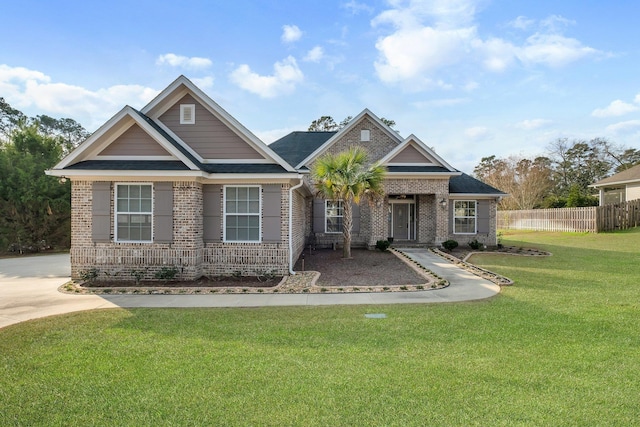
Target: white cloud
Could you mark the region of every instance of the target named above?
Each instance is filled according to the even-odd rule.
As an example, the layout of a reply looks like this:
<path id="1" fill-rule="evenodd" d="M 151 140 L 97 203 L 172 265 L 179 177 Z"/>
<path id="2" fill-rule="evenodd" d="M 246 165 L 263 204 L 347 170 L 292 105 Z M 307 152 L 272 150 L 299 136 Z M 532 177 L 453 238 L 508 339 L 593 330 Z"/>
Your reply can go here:
<path id="1" fill-rule="evenodd" d="M 601 118 L 621 116 L 638 110 L 640 108 L 636 105 L 625 102 L 621 100 L 614 100 L 607 107 L 600 109 L 595 109 L 591 114 L 592 116 Z M 636 96 L 635 102 L 638 103 L 640 99 L 640 94 Z"/>
<path id="2" fill-rule="evenodd" d="M 243 89 L 256 94 L 264 98 L 271 98 L 276 96 L 293 92 L 297 84 L 303 81 L 304 77 L 302 72 L 299 68 L 296 61 L 291 55 L 283 60 L 274 64 L 274 74 L 269 76 L 262 76 L 252 71 L 249 66 L 245 64 L 241 65 L 231 73 L 230 77 L 231 81 Z"/>
<path id="3" fill-rule="evenodd" d="M 599 55 L 603 52 L 582 44 L 579 40 L 564 36 L 560 30 L 573 22 L 559 16 L 550 16 L 539 23 L 539 31 L 529 36 L 523 44 L 499 37 L 482 38 L 475 20 L 478 2 L 474 0 L 444 0 L 403 2 L 399 0 L 389 1 L 391 8 L 382 12 L 370 22 L 374 28 L 388 27 L 378 39 L 375 46 L 379 54 L 374 64 L 378 77 L 385 83 L 407 83 L 413 86 L 417 84 L 426 87 L 433 86 L 437 75 L 449 67 L 463 63 L 473 68 L 475 62 L 492 72 L 503 72 L 517 63 L 527 66 L 539 65 L 551 67 L 561 67 L 586 57 Z M 519 17 L 509 25 L 525 30 L 534 25 L 535 21 L 523 17 Z"/>
<path id="4" fill-rule="evenodd" d="M 486 139 L 489 135 L 489 129 L 485 127 L 481 126 L 475 126 L 477 127 L 472 127 L 465 130 L 464 133 L 467 137 L 477 140 Z"/>
<path id="5" fill-rule="evenodd" d="M 39 71 L 5 65 L 0 65 L 0 92 L 11 105 L 22 110 L 28 115 L 48 114 L 57 117 L 68 117 L 77 121 L 90 131 L 94 130 L 108 119 L 125 105 L 131 105 L 139 109 L 150 101 L 159 91 L 140 85 L 117 85 L 96 90 L 91 90 L 75 85 L 59 82 L 52 82 L 50 77 Z"/>
<path id="6" fill-rule="evenodd" d="M 518 16 L 516 19 L 508 23 L 509 26 L 518 29 L 522 30 L 526 30 L 530 28 L 535 24 L 535 20 L 527 18 L 528 17 L 522 16 Z"/>
<path id="7" fill-rule="evenodd" d="M 294 42 L 298 40 L 302 37 L 303 33 L 296 25 L 285 25 L 282 27 L 283 31 L 281 38 L 282 42 L 286 43 L 290 43 Z"/>
<path id="8" fill-rule="evenodd" d="M 555 34 L 546 34 L 536 33 L 528 38 L 524 46 L 518 49 L 516 55 L 524 64 L 541 64 L 553 67 L 561 67 L 588 56 L 593 56 L 600 53 L 598 50 L 582 45 L 578 40 Z"/>
<path id="9" fill-rule="evenodd" d="M 621 122 L 607 126 L 606 129 L 607 131 L 618 134 L 631 133 L 640 130 L 640 120 L 630 120 L 628 121 Z"/>
<path id="10" fill-rule="evenodd" d="M 308 51 L 303 60 L 309 62 L 314 62 L 316 63 L 320 61 L 324 56 L 324 49 L 320 46 L 315 46 L 315 47 Z"/>
<path id="11" fill-rule="evenodd" d="M 188 69 L 204 69 L 209 67 L 212 65 L 212 61 L 210 59 L 201 57 L 189 57 L 178 55 L 172 53 L 168 53 L 159 56 L 156 61 L 156 65 L 164 65 L 166 64 L 174 67 L 178 67 Z"/>
<path id="12" fill-rule="evenodd" d="M 351 0 L 348 2 L 339 5 L 343 8 L 348 10 L 354 15 L 361 13 L 359 12 L 373 13 L 374 9 L 373 7 L 365 3 L 360 3 L 355 0 Z"/>
<path id="13" fill-rule="evenodd" d="M 552 123 L 552 121 L 547 119 L 530 119 L 532 120 L 527 119 L 520 122 L 515 125 L 515 127 L 525 130 L 534 130 L 548 125 Z"/>

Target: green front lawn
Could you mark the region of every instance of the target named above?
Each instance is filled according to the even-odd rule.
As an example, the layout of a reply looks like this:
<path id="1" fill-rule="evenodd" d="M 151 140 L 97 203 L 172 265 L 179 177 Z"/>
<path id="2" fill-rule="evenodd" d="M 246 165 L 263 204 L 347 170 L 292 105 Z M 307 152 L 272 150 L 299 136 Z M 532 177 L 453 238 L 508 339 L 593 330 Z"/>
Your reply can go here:
<path id="1" fill-rule="evenodd" d="M 505 244 L 546 249 L 554 254 L 548 258 L 478 255 L 472 261 L 515 280 L 516 284 L 488 301 L 456 304 L 238 309 L 122 309 L 79 313 L 23 323 L 0 330 L 0 426 L 25 425 L 217 425 L 389 426 L 458 425 L 506 426 L 521 425 L 635 425 L 640 416 L 640 229 L 608 234 L 521 233 L 505 235 Z M 365 319 L 365 313 L 386 313 L 387 319 Z"/>

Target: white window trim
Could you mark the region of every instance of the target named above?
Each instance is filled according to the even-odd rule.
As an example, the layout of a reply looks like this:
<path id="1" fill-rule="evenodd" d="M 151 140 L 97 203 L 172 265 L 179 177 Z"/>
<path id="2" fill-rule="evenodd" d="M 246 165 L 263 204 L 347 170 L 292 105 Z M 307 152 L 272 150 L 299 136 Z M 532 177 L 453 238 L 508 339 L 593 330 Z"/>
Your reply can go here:
<path id="1" fill-rule="evenodd" d="M 181 104 L 180 107 L 180 124 L 195 124 L 195 112 L 196 114 L 195 104 Z M 185 114 L 184 114 L 186 109 L 190 109 L 192 114 L 191 115 L 191 120 L 185 120 L 184 118 Z"/>
<path id="2" fill-rule="evenodd" d="M 117 243 L 153 243 L 154 239 L 154 214 L 155 196 L 153 183 L 149 182 L 123 182 L 119 183 L 116 183 L 114 187 L 113 202 L 113 211 L 114 233 L 114 241 Z M 151 212 L 119 212 L 117 205 L 118 188 L 121 186 L 128 186 L 131 185 L 151 185 Z M 151 214 L 151 240 L 120 240 L 118 236 L 118 224 L 117 220 L 119 214 Z"/>
<path id="3" fill-rule="evenodd" d="M 478 200 L 453 200 L 453 213 L 452 211 L 453 219 L 453 234 L 462 235 L 477 235 L 478 206 Z M 471 217 L 472 216 L 459 216 L 461 217 L 456 216 L 456 206 L 455 206 L 457 202 L 473 202 L 475 206 L 475 216 Z M 468 233 L 469 232 L 462 233 L 464 232 L 456 232 L 456 224 L 455 222 L 456 218 L 474 218 L 474 232 Z"/>
<path id="4" fill-rule="evenodd" d="M 371 131 L 368 129 L 361 129 L 360 134 L 360 138 L 361 142 L 370 142 L 371 140 Z"/>
<path id="5" fill-rule="evenodd" d="M 326 234 L 340 234 L 343 232 L 342 230 L 338 231 L 328 231 L 327 228 L 327 217 L 328 219 L 327 210 L 327 206 L 329 202 L 339 202 L 343 204 L 343 215 L 339 216 L 333 216 L 333 215 L 330 217 L 338 218 L 342 218 L 342 221 L 344 221 L 344 203 L 342 200 L 328 199 L 326 201 L 325 199 L 324 212 L 324 230 Z"/>
<path id="6" fill-rule="evenodd" d="M 241 244 L 246 243 L 262 243 L 262 185 L 224 185 L 223 188 L 223 242 L 228 243 L 237 243 Z M 259 208 L 257 214 L 247 213 L 247 215 L 258 216 L 259 220 L 259 240 L 227 240 L 226 231 L 227 215 L 239 215 L 236 213 L 226 213 L 226 196 L 227 194 L 226 189 L 229 188 L 258 188 L 259 194 Z"/>

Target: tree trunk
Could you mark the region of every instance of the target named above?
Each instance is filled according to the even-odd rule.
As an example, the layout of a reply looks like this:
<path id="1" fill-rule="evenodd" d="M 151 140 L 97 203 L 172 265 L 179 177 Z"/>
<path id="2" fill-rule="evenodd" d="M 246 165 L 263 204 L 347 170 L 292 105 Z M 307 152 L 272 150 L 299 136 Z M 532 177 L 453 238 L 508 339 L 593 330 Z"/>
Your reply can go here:
<path id="1" fill-rule="evenodd" d="M 352 221 L 353 223 L 352 214 L 352 206 L 351 201 L 345 200 L 343 202 L 343 238 L 344 242 L 343 253 L 343 258 L 347 259 L 351 258 L 351 243 Z"/>

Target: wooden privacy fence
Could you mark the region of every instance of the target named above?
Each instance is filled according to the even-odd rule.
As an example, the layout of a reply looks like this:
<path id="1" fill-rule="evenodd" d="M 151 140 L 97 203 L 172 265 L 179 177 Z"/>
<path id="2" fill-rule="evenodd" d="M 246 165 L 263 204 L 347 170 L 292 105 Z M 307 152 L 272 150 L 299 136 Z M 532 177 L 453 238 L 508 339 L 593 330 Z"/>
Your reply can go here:
<path id="1" fill-rule="evenodd" d="M 507 229 L 522 229 L 544 231 L 582 232 L 598 232 L 632 228 L 640 225 L 640 200 L 635 200 L 624 203 L 594 207 L 521 210 L 498 211 L 498 228 Z"/>

